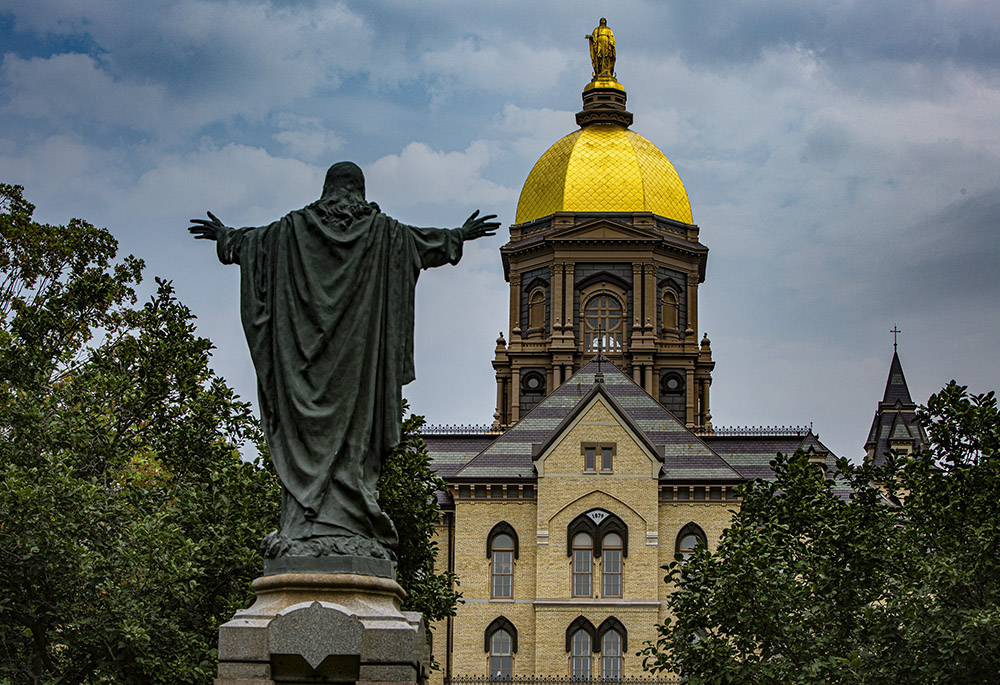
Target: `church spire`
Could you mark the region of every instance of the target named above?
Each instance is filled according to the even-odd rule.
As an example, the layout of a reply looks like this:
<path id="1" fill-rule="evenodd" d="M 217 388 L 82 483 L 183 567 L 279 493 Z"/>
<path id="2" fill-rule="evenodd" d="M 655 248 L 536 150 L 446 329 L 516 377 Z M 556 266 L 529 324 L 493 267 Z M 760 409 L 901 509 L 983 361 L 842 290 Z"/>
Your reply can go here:
<path id="1" fill-rule="evenodd" d="M 894 342 L 894 353 L 892 359 L 883 397 L 882 403 L 889 404 L 894 404 L 898 401 L 904 404 L 912 404 L 911 395 L 910 395 L 896 347 Z"/>
<path id="2" fill-rule="evenodd" d="M 894 449 L 903 452 L 912 452 L 926 442 L 926 436 L 916 417 L 916 405 L 911 398 L 898 354 L 897 344 L 894 338 L 894 351 L 884 392 L 882 401 L 878 403 L 875 415 L 865 446 L 867 455 L 874 458 L 877 464 L 882 464 L 886 453 Z M 900 331 L 894 329 L 894 335 Z"/>

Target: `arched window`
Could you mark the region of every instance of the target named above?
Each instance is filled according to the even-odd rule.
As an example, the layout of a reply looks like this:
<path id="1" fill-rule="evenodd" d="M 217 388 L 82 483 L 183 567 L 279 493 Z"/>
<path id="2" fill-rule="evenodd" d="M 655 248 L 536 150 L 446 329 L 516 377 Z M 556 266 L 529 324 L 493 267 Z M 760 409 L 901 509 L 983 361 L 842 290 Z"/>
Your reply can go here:
<path id="1" fill-rule="evenodd" d="M 604 633 L 601 643 L 601 676 L 604 681 L 620 681 L 622 674 L 622 657 L 623 645 L 622 634 L 613 629 Z"/>
<path id="2" fill-rule="evenodd" d="M 591 634 L 582 628 L 573 633 L 571 640 L 571 677 L 573 681 L 589 681 L 591 677 Z"/>
<path id="3" fill-rule="evenodd" d="M 491 562 L 491 598 L 513 598 L 513 563 L 517 556 L 517 536 L 512 526 L 503 521 L 496 524 L 490 531 L 487 541 L 487 555 Z"/>
<path id="4" fill-rule="evenodd" d="M 513 540 L 509 535 L 501 534 L 494 538 L 492 549 L 492 589 L 491 596 L 495 598 L 509 598 L 513 597 L 512 587 L 513 583 Z"/>
<path id="5" fill-rule="evenodd" d="M 602 544 L 602 597 L 622 597 L 622 561 L 623 541 L 621 536 L 616 533 L 609 533 L 604 536 Z"/>
<path id="6" fill-rule="evenodd" d="M 675 548 L 675 555 L 681 556 L 683 560 L 687 560 L 691 555 L 699 543 L 707 546 L 707 539 L 703 530 L 696 523 L 690 522 L 682 528 L 677 537 Z"/>
<path id="7" fill-rule="evenodd" d="M 528 310 L 529 310 L 528 321 L 529 334 L 535 331 L 543 332 L 545 324 L 545 294 L 543 288 L 537 288 L 530 293 L 528 303 L 529 301 Z"/>
<path id="8" fill-rule="evenodd" d="M 622 303 L 613 295 L 603 292 L 599 292 L 588 299 L 583 310 L 585 348 L 587 352 L 595 352 L 599 351 L 614 353 L 621 353 L 624 328 L 624 320 Z"/>
<path id="9" fill-rule="evenodd" d="M 578 533 L 573 537 L 572 544 L 572 597 L 592 597 L 593 548 L 593 539 L 588 533 Z"/>
<path id="10" fill-rule="evenodd" d="M 593 556 L 600 558 L 602 554 L 603 542 L 606 535 L 610 533 L 617 533 L 622 539 L 622 554 L 623 558 L 628 558 L 628 528 L 622 519 L 612 512 L 599 508 L 595 508 L 582 513 L 574 518 L 567 527 L 567 556 L 573 556 L 573 542 L 577 533 L 588 533 L 596 543 Z"/>
<path id="11" fill-rule="evenodd" d="M 498 617 L 491 622 L 485 631 L 485 648 L 489 655 L 489 671 L 491 680 L 510 680 L 512 676 L 512 655 L 517 652 L 517 630 L 511 622 L 504 617 Z"/>
<path id="12" fill-rule="evenodd" d="M 661 298 L 661 317 L 662 327 L 664 331 L 676 331 L 679 327 L 678 299 L 676 293 L 671 289 L 664 288 Z"/>
<path id="13" fill-rule="evenodd" d="M 504 630 L 496 630 L 491 637 L 490 662 L 490 675 L 492 680 L 510 680 L 512 673 L 512 651 L 511 646 L 512 642 L 510 634 Z"/>

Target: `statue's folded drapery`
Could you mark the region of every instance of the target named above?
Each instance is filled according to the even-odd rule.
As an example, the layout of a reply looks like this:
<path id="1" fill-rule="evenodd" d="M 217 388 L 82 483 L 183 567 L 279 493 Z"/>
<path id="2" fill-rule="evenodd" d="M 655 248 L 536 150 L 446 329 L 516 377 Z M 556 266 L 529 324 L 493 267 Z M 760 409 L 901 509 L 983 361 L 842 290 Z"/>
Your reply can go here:
<path id="1" fill-rule="evenodd" d="M 414 379 L 413 350 L 414 291 L 420 269 L 459 262 L 463 240 L 459 229 L 413 228 L 376 211 L 355 220 L 332 216 L 321 202 L 291 213 L 269 226 L 220 231 L 217 252 L 222 262 L 241 265 L 241 317 L 257 374 L 260 411 L 273 462 L 285 489 L 282 505 L 281 532 L 290 538 L 303 539 L 320 535 L 371 539 L 391 551 L 397 542 L 393 524 L 377 505 L 375 489 L 383 458 L 400 440 L 401 386 Z"/>

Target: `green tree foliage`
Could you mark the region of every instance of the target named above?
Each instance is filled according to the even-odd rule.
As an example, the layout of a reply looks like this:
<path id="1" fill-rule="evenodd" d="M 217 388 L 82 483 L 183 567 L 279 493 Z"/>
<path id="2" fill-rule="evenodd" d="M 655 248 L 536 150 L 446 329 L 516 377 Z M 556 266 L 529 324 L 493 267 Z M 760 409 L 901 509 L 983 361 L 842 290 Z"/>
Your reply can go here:
<path id="1" fill-rule="evenodd" d="M 952 381 L 919 412 L 930 438 L 927 448 L 913 455 L 890 455 L 883 468 L 839 462 L 836 481 L 827 477 L 801 453 L 774 460 L 775 481 L 753 481 L 745 486 L 744 503 L 713 553 L 701 548 L 690 558 L 667 565 L 667 580 L 675 589 L 668 602 L 672 617 L 659 627 L 659 639 L 642 650 L 647 670 L 682 673 L 690 683 L 955 683 L 994 682 L 1000 669 L 1000 511 L 1000 475 L 997 448 L 1000 443 L 1000 418 L 994 393 L 973 396 Z"/>
<path id="2" fill-rule="evenodd" d="M 455 609 L 461 595 L 453 588 L 459 583 L 456 575 L 446 571 L 437 574 L 435 567 L 439 545 L 432 539 L 441 511 L 434 491 L 445 491 L 445 484 L 430 467 L 430 458 L 419 432 L 425 421 L 423 416 L 412 415 L 404 419 L 402 441 L 384 463 L 378 485 L 380 505 L 393 521 L 400 539 L 397 555 L 397 579 L 407 594 L 403 609 L 421 612 L 428 624 L 455 615 Z"/>
<path id="3" fill-rule="evenodd" d="M 0 184 L 0 546 L 0 681 L 162 683 L 210 682 L 218 624 L 252 599 L 248 583 L 259 571 L 258 542 L 276 524 L 279 492 L 275 476 L 261 464 L 242 461 L 239 447 L 262 440 L 251 410 L 207 367 L 212 344 L 195 334 L 191 312 L 178 302 L 169 283 L 158 280 L 155 295 L 141 307 L 135 307 L 134 286 L 139 282 L 143 263 L 131 256 L 116 261 L 117 243 L 108 232 L 76 219 L 61 227 L 32 221 L 33 206 L 23 199 L 21 187 Z"/>
<path id="4" fill-rule="evenodd" d="M 263 450 L 263 435 L 250 409 L 208 366 L 212 343 L 196 335 L 191 312 L 176 299 L 170 283 L 157 280 L 155 296 L 138 308 L 134 288 L 140 281 L 143 263 L 131 256 L 116 261 L 117 241 L 106 231 L 76 218 L 63 227 L 37 223 L 20 187 L 0 184 L 0 631 L 0 682 L 208 683 L 214 675 L 218 625 L 253 600 L 250 581 L 260 573 L 259 541 L 277 526 L 281 487 L 264 456 L 251 463 L 241 460 L 240 447 L 251 443 Z M 453 575 L 434 573 L 435 546 L 430 541 L 439 511 L 433 492 L 444 487 L 429 468 L 429 457 L 416 433 L 424 419 L 411 416 L 404 425 L 405 440 L 387 461 L 381 483 L 382 501 L 400 533 L 399 580 L 408 593 L 406 606 L 433 621 L 454 613 Z"/>

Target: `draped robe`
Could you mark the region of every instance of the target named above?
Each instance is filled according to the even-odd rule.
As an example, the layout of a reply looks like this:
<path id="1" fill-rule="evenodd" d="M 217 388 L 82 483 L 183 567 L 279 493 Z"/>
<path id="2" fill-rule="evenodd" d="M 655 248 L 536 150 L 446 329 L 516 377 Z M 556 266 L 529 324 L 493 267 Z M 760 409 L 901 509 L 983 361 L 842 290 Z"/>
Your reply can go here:
<path id="1" fill-rule="evenodd" d="M 267 226 L 219 231 L 218 246 L 219 261 L 241 266 L 241 319 L 257 375 L 260 412 L 271 456 L 283 486 L 281 534 L 298 540 L 328 536 L 368 540 L 389 551 L 398 541 L 393 524 L 376 503 L 376 485 L 384 458 L 401 439 L 401 387 L 414 379 L 413 348 L 414 290 L 420 270 L 460 261 L 463 241 L 459 229 L 414 228 L 400 223 L 377 211 L 352 221 L 335 218 L 320 201 Z"/>

